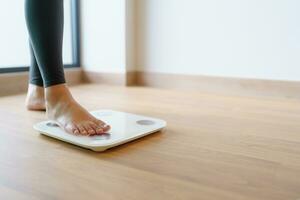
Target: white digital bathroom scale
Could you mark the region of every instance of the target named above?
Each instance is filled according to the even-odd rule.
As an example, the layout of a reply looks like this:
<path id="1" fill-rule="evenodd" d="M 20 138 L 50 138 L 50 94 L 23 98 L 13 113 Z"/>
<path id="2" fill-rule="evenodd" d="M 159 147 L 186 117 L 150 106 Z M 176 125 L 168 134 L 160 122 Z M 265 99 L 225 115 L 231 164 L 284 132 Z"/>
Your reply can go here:
<path id="1" fill-rule="evenodd" d="M 109 148 L 114 147 L 156 132 L 162 129 L 166 126 L 166 122 L 163 120 L 155 118 L 139 115 L 128 113 L 110 110 L 98 110 L 90 112 L 92 115 L 110 125 L 112 129 L 107 133 L 102 135 L 90 136 L 78 136 L 67 133 L 54 123 L 50 121 L 45 121 L 38 123 L 34 125 L 34 129 L 42 134 L 85 148 L 90 149 L 94 151 L 104 151 Z"/>

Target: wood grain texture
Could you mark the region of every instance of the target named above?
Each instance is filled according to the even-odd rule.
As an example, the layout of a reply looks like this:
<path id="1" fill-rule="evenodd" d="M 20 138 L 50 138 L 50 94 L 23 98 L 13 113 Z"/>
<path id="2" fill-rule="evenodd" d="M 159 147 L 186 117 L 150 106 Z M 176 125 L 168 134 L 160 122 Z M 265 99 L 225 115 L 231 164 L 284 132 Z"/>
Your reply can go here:
<path id="1" fill-rule="evenodd" d="M 23 107 L 25 95 L 0 97 L 0 199 L 93 199 L 168 200 L 180 199 L 231 200 L 296 200 L 300 198 L 300 101 L 291 99 L 255 98 L 203 93 L 192 91 L 171 90 L 137 87 L 102 86 L 90 84 L 73 87 L 72 92 L 79 102 L 90 110 L 107 108 L 162 118 L 168 122 L 167 128 L 163 131 L 107 151 L 103 153 L 93 152 L 40 135 L 33 130 L 32 125 L 46 118 L 44 112 L 29 112 Z"/>

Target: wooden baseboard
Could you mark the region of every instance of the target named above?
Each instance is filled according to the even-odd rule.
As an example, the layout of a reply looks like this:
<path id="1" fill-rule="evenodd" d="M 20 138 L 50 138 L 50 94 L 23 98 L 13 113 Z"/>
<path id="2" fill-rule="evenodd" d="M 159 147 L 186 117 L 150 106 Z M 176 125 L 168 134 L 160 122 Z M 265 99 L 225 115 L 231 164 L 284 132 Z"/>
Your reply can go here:
<path id="1" fill-rule="evenodd" d="M 106 73 L 100 72 L 88 71 L 84 70 L 82 74 L 82 79 L 84 83 L 95 83 L 102 84 L 119 85 L 126 85 L 126 74 L 120 73 Z"/>
<path id="2" fill-rule="evenodd" d="M 129 86 L 135 86 L 139 84 L 137 82 L 139 73 L 135 71 L 129 71 L 131 72 L 127 72 L 126 75 L 126 85 Z"/>
<path id="3" fill-rule="evenodd" d="M 70 87 L 71 86 L 77 85 L 82 83 L 83 79 L 83 72 L 82 68 L 69 68 L 65 70 L 65 74 L 67 83 Z"/>
<path id="4" fill-rule="evenodd" d="M 229 78 L 208 76 L 196 75 L 188 75 L 166 74 L 158 73 L 140 72 L 136 72 L 135 79 L 136 85 L 143 86 L 157 87 L 161 88 L 178 89 L 196 90 L 200 91 L 216 93 L 221 94 L 227 94 L 249 96 L 281 97 L 286 98 L 300 98 L 300 81 L 290 81 L 268 80 L 251 79 L 237 78 Z"/>
<path id="5" fill-rule="evenodd" d="M 19 72 L 17 73 L 0 74 L 0 96 L 14 95 L 15 94 L 23 93 L 27 91 L 28 83 L 28 72 Z M 82 72 L 81 68 L 70 68 L 65 70 L 65 74 L 68 86 L 69 85 L 76 85 L 81 83 L 82 81 Z"/>
<path id="6" fill-rule="evenodd" d="M 188 90 L 194 90 L 212 93 L 248 96 L 280 97 L 281 98 L 300 98 L 300 82 L 296 81 L 263 80 L 257 79 L 233 78 L 218 77 L 197 75 L 188 75 L 170 74 L 146 72 L 135 72 L 135 71 L 124 73 L 116 74 L 96 72 L 89 72 L 85 71 L 83 74 L 83 80 L 88 83 L 93 83 L 108 84 L 128 86 L 144 86 L 162 88 Z"/>
<path id="7" fill-rule="evenodd" d="M 251 96 L 279 97 L 288 98 L 300 98 L 300 82 L 296 81 L 261 80 L 257 79 L 228 78 L 197 75 L 188 75 L 170 74 L 146 72 L 139 72 L 133 71 L 125 73 L 107 73 L 84 71 L 79 68 L 66 69 L 65 72 L 68 85 L 74 85 L 82 83 L 93 83 L 128 86 L 144 86 L 162 88 L 188 90 L 194 90 L 212 93 Z M 11 95 L 26 92 L 28 83 L 28 72 L 21 72 L 23 73 L 0 74 L 0 96 Z"/>

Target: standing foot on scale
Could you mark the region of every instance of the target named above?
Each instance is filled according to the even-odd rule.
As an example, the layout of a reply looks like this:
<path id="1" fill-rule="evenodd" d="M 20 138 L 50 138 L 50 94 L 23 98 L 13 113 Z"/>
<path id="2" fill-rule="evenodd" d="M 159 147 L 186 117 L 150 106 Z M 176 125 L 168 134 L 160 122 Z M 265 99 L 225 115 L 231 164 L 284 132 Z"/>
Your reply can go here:
<path id="1" fill-rule="evenodd" d="M 64 84 L 60 84 L 52 86 L 45 88 L 46 105 L 48 118 L 56 123 L 67 132 L 72 134 L 79 135 L 92 135 L 103 134 L 110 130 L 110 126 L 106 124 L 103 121 L 99 120 L 92 115 L 85 109 L 75 101 L 66 85 Z"/>

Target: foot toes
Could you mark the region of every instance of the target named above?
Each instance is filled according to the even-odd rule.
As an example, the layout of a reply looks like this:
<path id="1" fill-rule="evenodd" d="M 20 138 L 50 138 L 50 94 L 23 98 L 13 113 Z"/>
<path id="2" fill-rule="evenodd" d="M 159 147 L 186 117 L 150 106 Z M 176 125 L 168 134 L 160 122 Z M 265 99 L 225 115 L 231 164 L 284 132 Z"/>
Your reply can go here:
<path id="1" fill-rule="evenodd" d="M 79 128 L 78 130 L 77 127 L 73 124 L 69 124 L 63 128 L 69 133 L 72 133 L 76 135 L 80 134 Z"/>
<path id="2" fill-rule="evenodd" d="M 91 135 L 95 135 L 96 133 L 96 131 L 92 130 L 88 130 L 88 134 Z"/>
<path id="3" fill-rule="evenodd" d="M 104 132 L 106 132 L 110 130 L 111 129 L 110 125 L 105 124 L 103 127 Z"/>
<path id="4" fill-rule="evenodd" d="M 96 133 L 98 134 L 102 134 L 103 133 L 103 129 L 99 127 L 96 128 Z"/>
<path id="5" fill-rule="evenodd" d="M 89 124 L 92 129 L 94 130 L 94 134 L 92 135 L 99 134 L 97 132 L 97 128 L 98 128 L 97 124 L 96 124 L 93 122 L 92 122 Z"/>
<path id="6" fill-rule="evenodd" d="M 102 121 L 100 120 L 98 120 L 95 122 L 97 126 L 97 130 L 101 132 L 102 133 L 104 133 L 110 130 L 110 126 L 106 124 Z"/>
<path id="7" fill-rule="evenodd" d="M 80 134 L 85 135 L 89 134 L 88 133 L 84 126 L 82 125 L 78 125 L 78 127 Z"/>
<path id="8" fill-rule="evenodd" d="M 79 135 L 81 133 L 77 130 L 79 129 L 76 129 L 72 132 L 76 135 Z"/>
<path id="9" fill-rule="evenodd" d="M 110 130 L 110 126 L 106 124 L 103 124 L 103 125 L 99 127 L 102 129 L 103 133 L 104 133 Z"/>
<path id="10" fill-rule="evenodd" d="M 103 132 L 103 128 L 102 127 L 104 123 L 100 121 L 96 120 L 98 121 L 95 121 L 93 127 L 94 125 L 94 129 L 95 129 L 97 134 L 102 134 Z"/>
<path id="11" fill-rule="evenodd" d="M 86 128 L 87 130 L 89 135 L 93 135 L 97 133 L 96 132 L 92 126 L 90 125 L 92 124 L 88 124 L 87 126 L 86 124 Z"/>

